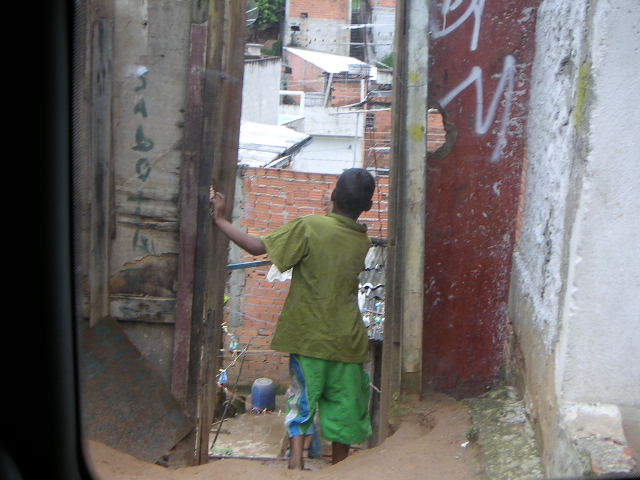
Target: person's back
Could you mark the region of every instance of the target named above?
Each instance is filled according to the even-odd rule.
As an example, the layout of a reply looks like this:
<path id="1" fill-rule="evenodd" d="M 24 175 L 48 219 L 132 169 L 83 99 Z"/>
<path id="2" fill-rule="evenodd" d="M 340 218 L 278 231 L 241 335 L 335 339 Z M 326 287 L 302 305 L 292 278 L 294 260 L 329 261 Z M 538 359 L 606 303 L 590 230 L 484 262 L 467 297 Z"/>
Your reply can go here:
<path id="1" fill-rule="evenodd" d="M 285 421 L 291 444 L 289 468 L 304 468 L 303 455 L 304 438 L 315 433 L 315 415 L 320 405 L 320 422 L 323 436 L 332 442 L 334 464 L 347 457 L 351 444 L 363 443 L 372 433 L 368 409 L 369 379 L 362 365 L 368 358 L 368 338 L 357 304 L 358 274 L 364 269 L 364 260 L 370 244 L 365 225 L 356 223 L 360 215 L 371 208 L 375 182 L 370 172 L 360 168 L 347 169 L 341 174 L 331 195 L 333 211 L 325 216 L 313 215 L 297 219 L 261 238 L 246 234 L 224 218 L 224 195 L 212 191 L 215 224 L 234 242 L 253 255 L 267 253 L 275 266 L 282 272 L 293 268 L 291 286 L 271 344 L 273 349 L 290 354 L 291 383 L 289 388 L 288 411 Z"/>
<path id="2" fill-rule="evenodd" d="M 284 272 L 293 266 L 293 275 L 289 293 L 279 320 L 277 329 L 271 345 L 274 350 L 290 353 L 296 353 L 313 357 L 346 362 L 365 362 L 368 358 L 368 337 L 357 304 L 358 275 L 364 268 L 364 260 L 371 244 L 366 234 L 366 227 L 345 216 L 331 213 L 325 215 L 312 215 L 295 220 L 285 229 L 262 238 L 277 269 Z M 282 235 L 288 236 L 286 242 L 279 241 Z"/>

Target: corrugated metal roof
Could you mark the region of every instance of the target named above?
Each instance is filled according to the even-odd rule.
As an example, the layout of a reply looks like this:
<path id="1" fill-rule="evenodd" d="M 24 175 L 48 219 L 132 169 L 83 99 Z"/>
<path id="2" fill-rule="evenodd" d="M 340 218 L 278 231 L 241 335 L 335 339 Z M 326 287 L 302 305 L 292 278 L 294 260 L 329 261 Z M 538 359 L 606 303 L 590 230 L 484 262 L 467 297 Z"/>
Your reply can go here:
<path id="1" fill-rule="evenodd" d="M 369 69 L 369 75 L 374 81 L 377 77 L 377 68 L 353 57 L 339 55 L 323 52 L 302 49 L 289 47 L 284 47 L 285 50 L 294 54 L 302 58 L 308 62 L 320 68 L 326 72 L 336 74 L 353 72 L 354 68 Z"/>
<path id="2" fill-rule="evenodd" d="M 311 136 L 307 134 L 298 132 L 285 126 L 263 124 L 252 122 L 241 122 L 238 154 L 238 164 L 254 167 L 263 167 L 268 166 L 279 159 L 294 154 L 311 140 Z"/>
<path id="3" fill-rule="evenodd" d="M 386 248 L 383 246 L 374 246 L 370 248 L 365 261 L 365 270 L 359 274 L 359 284 L 358 301 L 364 323 L 367 328 L 369 339 L 375 341 L 382 341 L 384 336 L 385 304 L 385 278 Z"/>

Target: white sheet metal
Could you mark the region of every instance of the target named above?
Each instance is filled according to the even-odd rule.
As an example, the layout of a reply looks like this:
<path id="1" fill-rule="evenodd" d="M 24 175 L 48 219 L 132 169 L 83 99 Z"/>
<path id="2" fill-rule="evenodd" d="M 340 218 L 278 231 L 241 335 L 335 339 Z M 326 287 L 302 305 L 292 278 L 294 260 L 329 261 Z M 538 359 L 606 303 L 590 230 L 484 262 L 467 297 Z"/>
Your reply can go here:
<path id="1" fill-rule="evenodd" d="M 252 167 L 262 167 L 285 154 L 290 155 L 300 148 L 310 140 L 311 136 L 307 134 L 298 132 L 290 128 L 283 126 L 254 123 L 255 122 L 242 122 L 240 130 L 240 137 L 238 153 L 238 164 L 246 165 Z"/>
<path id="2" fill-rule="evenodd" d="M 289 47 L 283 48 L 289 52 L 302 58 L 308 62 L 316 66 L 329 73 L 337 74 L 342 73 L 347 73 L 354 70 L 354 65 L 362 69 L 369 69 L 369 77 L 374 80 L 377 78 L 377 68 L 353 57 L 345 56 L 322 52 Z"/>

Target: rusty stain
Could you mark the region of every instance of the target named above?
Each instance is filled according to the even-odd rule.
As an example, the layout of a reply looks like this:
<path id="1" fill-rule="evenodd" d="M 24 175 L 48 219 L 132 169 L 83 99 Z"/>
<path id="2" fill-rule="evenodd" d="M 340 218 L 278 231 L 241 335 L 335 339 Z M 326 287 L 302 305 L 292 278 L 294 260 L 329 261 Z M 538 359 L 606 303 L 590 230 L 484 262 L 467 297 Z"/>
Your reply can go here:
<path id="1" fill-rule="evenodd" d="M 110 278 L 110 293 L 115 294 L 139 294 L 157 297 L 175 297 L 175 281 L 177 274 L 177 255 L 172 253 L 146 256 L 137 261 L 124 264 L 116 274 Z"/>

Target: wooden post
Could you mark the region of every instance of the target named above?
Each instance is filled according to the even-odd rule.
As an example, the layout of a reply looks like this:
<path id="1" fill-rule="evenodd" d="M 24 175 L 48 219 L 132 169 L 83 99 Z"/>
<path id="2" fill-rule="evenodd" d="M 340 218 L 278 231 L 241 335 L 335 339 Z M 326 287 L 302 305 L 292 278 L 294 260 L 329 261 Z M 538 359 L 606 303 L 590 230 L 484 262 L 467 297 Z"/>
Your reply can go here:
<path id="1" fill-rule="evenodd" d="M 210 0 L 206 38 L 201 118 L 198 105 L 191 103 L 195 115 L 192 133 L 199 130 L 201 134 L 189 148 L 198 148 L 193 152 L 186 152 L 198 159 L 198 165 L 190 164 L 193 171 L 183 172 L 183 188 L 192 189 L 181 193 L 182 199 L 196 209 L 189 222 L 195 221 L 195 231 L 185 222 L 184 228 L 192 236 L 184 241 L 185 252 L 193 251 L 193 264 L 187 256 L 182 267 L 181 316 L 188 315 L 189 302 L 191 309 L 191 323 L 187 326 L 181 321 L 181 335 L 188 335 L 188 343 L 185 337 L 180 338 L 182 345 L 176 345 L 173 357 L 186 366 L 186 379 L 179 379 L 180 372 L 174 371 L 173 389 L 184 397 L 186 409 L 195 424 L 193 432 L 182 441 L 178 449 L 186 452 L 184 459 L 188 465 L 207 463 L 210 427 L 212 421 L 216 387 L 216 376 L 220 366 L 218 353 L 221 343 L 221 329 L 224 291 L 226 280 L 227 240 L 213 228 L 209 213 L 209 186 L 214 183 L 217 189 L 227 195 L 229 212 L 233 205 L 238 145 L 244 64 L 243 50 L 244 40 L 243 32 L 245 13 L 244 3 L 231 0 Z M 188 363 L 183 359 L 188 350 Z M 194 102 L 200 94 L 195 92 Z"/>
<path id="2" fill-rule="evenodd" d="M 385 335 L 383 347 L 379 430 L 378 443 L 389 435 L 396 405 L 404 394 L 421 394 L 421 367 L 422 349 L 424 245 L 426 182 L 426 164 L 428 33 L 428 9 L 426 3 L 415 0 L 399 1 L 396 13 L 394 78 L 393 90 L 392 165 L 390 178 L 389 225 Z"/>
<path id="3" fill-rule="evenodd" d="M 422 335 L 424 316 L 423 308 L 424 294 L 424 246 L 426 214 L 427 128 L 428 42 L 428 24 L 429 12 L 427 2 L 413 0 L 405 5 L 405 26 L 407 34 L 403 54 L 403 74 L 399 77 L 403 84 L 398 86 L 404 91 L 403 115 L 396 117 L 396 129 L 401 135 L 399 141 L 401 154 L 404 160 L 404 167 L 401 173 L 403 182 L 400 194 L 402 205 L 401 221 L 403 225 L 400 230 L 403 234 L 399 241 L 402 257 L 402 275 L 399 279 L 402 286 L 401 304 L 402 326 L 402 369 L 401 386 L 403 393 L 421 394 L 422 358 Z"/>
<path id="4" fill-rule="evenodd" d="M 209 191 L 208 185 L 214 184 L 218 190 L 224 193 L 227 199 L 227 218 L 231 218 L 236 183 L 244 67 L 244 42 L 246 27 L 246 3 L 233 0 L 224 0 L 224 12 L 225 41 L 222 47 L 222 70 L 226 73 L 220 80 L 217 101 L 218 105 L 216 123 L 204 138 L 214 138 L 212 153 L 213 163 L 205 195 L 208 207 Z M 221 364 L 219 350 L 223 345 L 221 325 L 223 321 L 224 305 L 224 291 L 228 274 L 226 267 L 228 258 L 228 239 L 217 229 L 213 228 L 211 221 L 208 217 L 208 226 L 212 228 L 211 241 L 214 268 L 209 268 L 206 287 L 207 302 L 213 323 L 212 328 L 207 385 L 209 401 L 205 413 L 209 425 L 213 418 L 215 404 L 214 399 L 217 388 L 217 374 Z"/>
<path id="5" fill-rule="evenodd" d="M 192 308 L 196 247 L 198 196 L 198 175 L 200 164 L 200 150 L 202 138 L 203 118 L 203 96 L 207 34 L 206 25 L 192 25 L 190 40 L 191 46 L 187 72 L 187 104 L 186 108 L 180 192 L 180 243 L 178 263 L 178 276 L 172 371 L 171 389 L 176 399 L 182 403 L 186 402 L 189 356 L 191 336 Z"/>
<path id="6" fill-rule="evenodd" d="M 109 254 L 112 229 L 113 170 L 111 162 L 111 134 L 112 64 L 113 21 L 101 18 L 93 24 L 91 46 L 91 106 L 90 156 L 91 165 L 89 173 L 91 181 L 90 210 L 89 267 L 88 265 L 90 291 L 89 304 L 90 325 L 94 325 L 109 315 Z"/>

